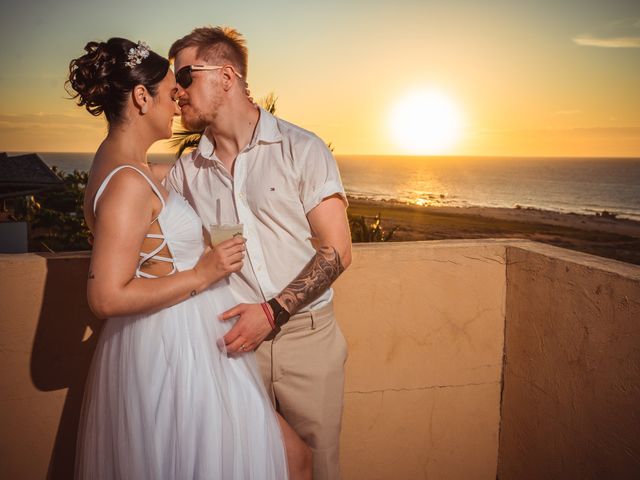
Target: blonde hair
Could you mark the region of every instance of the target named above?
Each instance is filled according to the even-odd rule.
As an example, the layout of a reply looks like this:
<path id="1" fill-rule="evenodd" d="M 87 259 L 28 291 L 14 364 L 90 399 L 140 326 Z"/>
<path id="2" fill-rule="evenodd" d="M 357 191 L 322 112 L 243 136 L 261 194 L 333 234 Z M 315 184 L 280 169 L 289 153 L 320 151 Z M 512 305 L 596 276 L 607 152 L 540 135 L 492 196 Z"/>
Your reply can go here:
<path id="1" fill-rule="evenodd" d="M 169 58 L 174 59 L 180 51 L 186 48 L 195 47 L 197 55 L 209 61 L 231 64 L 244 79 L 247 79 L 248 61 L 248 50 L 246 46 L 246 42 L 242 35 L 235 29 L 228 27 L 200 27 L 195 29 L 189 34 L 174 42 L 169 51 Z"/>

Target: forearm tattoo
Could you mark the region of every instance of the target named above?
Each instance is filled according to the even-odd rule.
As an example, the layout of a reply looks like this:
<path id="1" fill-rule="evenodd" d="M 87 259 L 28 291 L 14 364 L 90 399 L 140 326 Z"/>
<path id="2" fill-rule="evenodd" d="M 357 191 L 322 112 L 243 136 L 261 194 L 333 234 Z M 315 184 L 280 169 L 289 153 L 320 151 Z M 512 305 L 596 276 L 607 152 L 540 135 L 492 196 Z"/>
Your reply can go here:
<path id="1" fill-rule="evenodd" d="M 323 292 L 327 290 L 330 286 L 344 270 L 338 251 L 334 247 L 328 246 L 322 246 L 297 277 L 283 290 L 279 297 L 286 309 L 293 314 L 305 305 L 319 297 Z"/>
<path id="2" fill-rule="evenodd" d="M 95 276 L 93 272 L 91 271 L 89 271 L 88 275 L 88 279 L 90 280 L 95 278 Z"/>

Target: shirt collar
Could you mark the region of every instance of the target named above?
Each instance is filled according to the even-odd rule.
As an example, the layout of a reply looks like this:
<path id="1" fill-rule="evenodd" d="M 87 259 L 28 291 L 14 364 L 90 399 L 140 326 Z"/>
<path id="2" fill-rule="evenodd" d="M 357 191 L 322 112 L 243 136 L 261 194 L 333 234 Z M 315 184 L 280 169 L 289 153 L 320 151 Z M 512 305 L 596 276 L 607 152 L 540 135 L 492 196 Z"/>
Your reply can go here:
<path id="1" fill-rule="evenodd" d="M 282 136 L 278 127 L 276 118 L 270 113 L 261 107 L 259 107 L 260 115 L 253 138 L 246 149 L 251 149 L 258 144 L 267 144 L 276 143 L 282 141 Z M 210 160 L 214 159 L 215 153 L 215 147 L 211 136 L 207 128 L 201 136 L 195 156 L 200 155 Z"/>
<path id="2" fill-rule="evenodd" d="M 282 141 L 282 136 L 279 130 L 276 118 L 270 113 L 263 108 L 259 106 L 260 115 L 257 127 L 253 138 L 249 145 L 250 148 L 259 143 L 276 143 Z"/>
<path id="3" fill-rule="evenodd" d="M 200 155 L 208 159 L 213 159 L 214 153 L 214 145 L 212 139 L 210 139 L 208 129 L 206 129 L 201 136 L 196 152 L 196 156 Z"/>

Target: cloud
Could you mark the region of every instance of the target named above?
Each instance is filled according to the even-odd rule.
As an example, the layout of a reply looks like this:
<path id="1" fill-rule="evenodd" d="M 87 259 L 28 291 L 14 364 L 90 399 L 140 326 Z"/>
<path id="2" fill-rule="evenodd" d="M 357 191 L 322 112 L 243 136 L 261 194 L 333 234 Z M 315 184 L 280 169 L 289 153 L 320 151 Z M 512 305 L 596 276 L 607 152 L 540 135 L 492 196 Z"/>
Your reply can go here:
<path id="1" fill-rule="evenodd" d="M 0 114 L 0 151 L 21 152 L 37 151 L 42 152 L 51 152 L 55 151 L 68 152 L 76 151 L 85 152 L 95 151 L 107 132 L 107 125 L 103 117 L 93 117 L 82 111 L 77 114 L 30 113 L 24 114 Z M 173 153 L 174 149 L 169 147 L 167 141 L 158 142 L 152 146 L 150 152 L 155 153 Z"/>
<path id="2" fill-rule="evenodd" d="M 573 38 L 573 42 L 581 46 L 586 46 L 608 48 L 640 48 L 640 37 L 631 36 L 625 37 L 599 38 L 589 35 L 581 35 Z"/>
<path id="3" fill-rule="evenodd" d="M 640 126 L 611 127 L 607 126 L 599 126 L 595 127 L 552 128 L 550 128 L 502 130 L 498 129 L 480 129 L 473 132 L 473 136 L 485 136 L 489 137 L 496 136 L 524 137 L 528 136 L 535 137 L 541 136 L 550 137 L 561 136 L 603 138 L 631 138 L 640 139 Z"/>
<path id="4" fill-rule="evenodd" d="M 0 114 L 0 126 L 5 127 L 11 126 L 15 127 L 20 126 L 57 126 L 61 125 L 70 126 L 81 128 L 96 128 L 99 124 L 102 129 L 105 121 L 97 120 L 86 114 L 82 115 L 50 114 L 48 113 L 30 113 L 26 114 Z"/>
<path id="5" fill-rule="evenodd" d="M 563 110 L 557 111 L 552 114 L 556 115 L 572 115 L 581 114 L 582 112 L 583 111 L 576 109 L 572 109 L 574 110 Z"/>
<path id="6" fill-rule="evenodd" d="M 636 138 L 636 139 L 640 138 L 640 127 L 633 126 L 623 127 L 609 127 L 603 126 L 601 127 L 587 127 L 567 129 L 567 132 L 577 135 L 581 135 L 595 137 L 613 137 Z M 562 134 L 562 131 L 558 132 Z"/>
<path id="7" fill-rule="evenodd" d="M 612 157 L 640 157 L 640 126 L 612 127 L 600 125 L 600 126 L 577 128 L 551 128 L 507 129 L 503 130 L 493 129 L 477 130 L 470 135 L 465 149 L 473 155 L 485 155 L 536 156 Z"/>
<path id="8" fill-rule="evenodd" d="M 640 27 L 640 18 L 624 18 L 611 21 L 603 25 L 588 33 L 583 33 L 572 38 L 572 41 L 577 44 L 583 46 L 606 48 L 640 48 L 640 37 L 637 32 Z"/>
<path id="9" fill-rule="evenodd" d="M 0 151 L 94 151 L 106 131 L 106 124 L 103 119 L 94 118 L 89 115 L 80 116 L 59 114 L 38 113 L 30 114 L 0 114 Z"/>

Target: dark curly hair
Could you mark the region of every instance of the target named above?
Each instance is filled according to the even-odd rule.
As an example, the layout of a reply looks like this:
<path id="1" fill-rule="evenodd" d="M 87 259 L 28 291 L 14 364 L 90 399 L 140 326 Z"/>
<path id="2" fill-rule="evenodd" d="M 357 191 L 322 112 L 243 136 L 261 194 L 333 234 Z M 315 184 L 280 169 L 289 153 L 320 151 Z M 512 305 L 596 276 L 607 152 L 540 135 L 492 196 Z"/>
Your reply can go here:
<path id="1" fill-rule="evenodd" d="M 77 104 L 86 108 L 88 112 L 95 116 L 104 113 L 109 123 L 113 124 L 121 121 L 128 94 L 138 85 L 144 85 L 153 97 L 157 92 L 157 85 L 166 75 L 170 66 L 168 60 L 152 51 L 138 64 L 131 68 L 125 65 L 128 60 L 129 49 L 136 48 L 137 44 L 129 40 L 121 38 L 111 38 L 105 42 L 88 42 L 84 48 L 87 53 L 72 60 L 69 65 L 69 76 L 64 86 L 72 99 L 77 99 Z"/>

